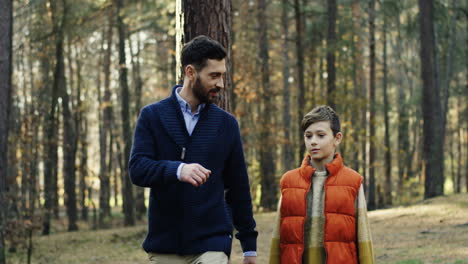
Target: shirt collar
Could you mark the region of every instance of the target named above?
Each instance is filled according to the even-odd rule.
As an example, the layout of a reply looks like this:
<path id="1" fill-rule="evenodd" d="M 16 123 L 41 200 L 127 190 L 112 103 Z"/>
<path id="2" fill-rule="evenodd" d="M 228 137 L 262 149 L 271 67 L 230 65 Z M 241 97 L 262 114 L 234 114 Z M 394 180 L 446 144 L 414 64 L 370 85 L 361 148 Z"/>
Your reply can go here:
<path id="1" fill-rule="evenodd" d="M 177 88 L 176 89 L 175 94 L 177 98 L 177 100 L 180 106 L 182 111 L 185 112 L 192 114 L 191 107 L 179 94 L 182 88 L 183 87 L 179 87 Z M 192 115 L 196 115 L 199 114 L 201 110 L 205 107 L 206 104 L 204 102 L 203 104 L 199 104 L 197 108 L 197 112 L 194 114 Z"/>

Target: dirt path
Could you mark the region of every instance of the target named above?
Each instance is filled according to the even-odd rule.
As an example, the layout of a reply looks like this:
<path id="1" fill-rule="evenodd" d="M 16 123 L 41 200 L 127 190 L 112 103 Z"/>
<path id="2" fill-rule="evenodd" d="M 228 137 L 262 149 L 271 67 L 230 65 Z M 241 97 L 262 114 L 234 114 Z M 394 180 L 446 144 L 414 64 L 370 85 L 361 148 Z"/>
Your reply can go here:
<path id="1" fill-rule="evenodd" d="M 468 194 L 462 194 L 432 199 L 412 206 L 375 211 L 369 213 L 373 235 L 376 263 L 401 264 L 437 263 L 458 264 L 468 264 Z M 32 263 L 45 263 L 49 264 L 64 263 L 135 264 L 135 263 L 148 264 L 146 255 L 141 248 L 141 244 L 146 232 L 146 226 L 138 226 L 131 228 L 124 228 L 96 231 L 85 231 L 55 234 L 48 237 L 36 237 Z M 263 213 L 256 216 L 259 233 L 258 248 L 258 264 L 263 264 L 267 263 L 275 213 Z M 235 240 L 232 253 L 232 264 L 238 264 L 242 263 L 240 244 Z M 7 254 L 8 264 L 25 263 L 26 257 L 23 253 Z"/>
<path id="2" fill-rule="evenodd" d="M 404 263 L 408 264 L 431 263 L 468 264 L 468 194 L 462 194 L 436 198 L 411 206 L 374 211 L 369 213 L 373 235 L 374 251 L 377 263 Z M 275 213 L 266 213 L 256 216 L 260 232 L 259 241 L 259 264 L 268 263 L 269 242 L 275 217 Z M 240 247 L 236 241 L 233 252 L 233 264 L 242 262 L 240 256 Z"/>

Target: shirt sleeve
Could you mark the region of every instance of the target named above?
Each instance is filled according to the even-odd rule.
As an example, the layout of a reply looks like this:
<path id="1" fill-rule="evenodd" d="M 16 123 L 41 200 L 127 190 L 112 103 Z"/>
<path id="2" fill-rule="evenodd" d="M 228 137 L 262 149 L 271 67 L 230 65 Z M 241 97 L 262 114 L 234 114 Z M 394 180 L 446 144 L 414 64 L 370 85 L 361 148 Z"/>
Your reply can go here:
<path id="1" fill-rule="evenodd" d="M 181 173 L 182 167 L 187 163 L 181 163 L 178 168 L 177 171 L 176 175 L 178 180 L 181 181 Z"/>
<path id="2" fill-rule="evenodd" d="M 372 242 L 370 225 L 367 213 L 367 208 L 364 190 L 361 183 L 357 197 L 356 202 L 356 212 L 357 234 L 357 239 L 359 262 L 361 264 L 373 264 L 374 260 L 373 247 Z"/>

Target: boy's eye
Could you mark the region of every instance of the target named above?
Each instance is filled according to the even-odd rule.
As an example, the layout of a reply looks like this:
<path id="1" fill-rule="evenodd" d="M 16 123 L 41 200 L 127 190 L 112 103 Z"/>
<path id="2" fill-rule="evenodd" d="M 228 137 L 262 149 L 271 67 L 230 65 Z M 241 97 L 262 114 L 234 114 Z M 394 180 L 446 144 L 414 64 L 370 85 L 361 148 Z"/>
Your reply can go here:
<path id="1" fill-rule="evenodd" d="M 322 134 L 319 134 L 319 137 L 324 137 L 326 135 Z"/>

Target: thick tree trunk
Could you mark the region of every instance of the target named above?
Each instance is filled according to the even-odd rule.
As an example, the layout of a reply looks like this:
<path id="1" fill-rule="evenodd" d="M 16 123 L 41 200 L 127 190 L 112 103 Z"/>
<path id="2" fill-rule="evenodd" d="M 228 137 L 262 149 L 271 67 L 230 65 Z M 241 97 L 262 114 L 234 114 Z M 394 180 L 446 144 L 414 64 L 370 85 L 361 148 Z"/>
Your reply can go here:
<path id="1" fill-rule="evenodd" d="M 369 34 L 370 66 L 370 81 L 369 96 L 370 104 L 369 127 L 369 136 L 370 140 L 369 145 L 369 192 L 368 206 L 369 210 L 375 210 L 377 207 L 376 195 L 375 170 L 375 162 L 376 158 L 375 147 L 375 115 L 376 109 L 375 104 L 375 85 L 376 87 L 375 73 L 376 69 L 375 60 L 375 0 L 369 0 Z"/>
<path id="2" fill-rule="evenodd" d="M 412 163 L 411 162 L 410 148 L 409 117 L 407 99 L 406 92 L 407 94 L 407 87 L 405 87 L 403 80 L 403 76 L 405 76 L 403 69 L 404 68 L 404 63 L 401 57 L 404 51 L 402 45 L 403 40 L 401 37 L 400 16 L 397 16 L 396 20 L 397 28 L 397 35 L 398 37 L 396 50 L 399 57 L 400 65 L 400 73 L 398 89 L 398 99 L 397 103 L 398 109 L 398 156 L 398 172 L 397 195 L 398 199 L 401 199 L 403 192 L 403 186 L 404 180 L 408 177 L 409 171 L 408 162 Z M 408 79 L 408 85 L 411 85 L 409 77 Z"/>
<path id="3" fill-rule="evenodd" d="M 304 115 L 305 99 L 304 69 L 303 43 L 303 36 L 304 32 L 302 20 L 302 9 L 299 0 L 294 0 L 294 7 L 296 27 L 296 36 L 295 40 L 296 46 L 296 54 L 298 77 L 298 93 L 297 91 L 298 123 L 300 124 Z M 299 128 L 299 148 L 298 159 L 296 163 L 299 167 L 303 158 L 305 151 L 305 145 L 301 142 L 303 142 L 303 131 Z"/>
<path id="4" fill-rule="evenodd" d="M 63 169 L 65 196 L 65 201 L 66 211 L 68 218 L 68 230 L 73 231 L 79 229 L 76 223 L 77 219 L 77 206 L 75 185 L 76 171 L 75 162 L 76 158 L 77 140 L 75 122 L 71 112 L 71 104 L 67 89 L 65 75 L 64 54 L 64 28 L 67 17 L 68 9 L 66 1 L 62 0 L 62 8 L 61 17 L 59 22 L 58 10 L 57 3 L 52 1 L 49 2 L 51 8 L 52 18 L 56 35 L 56 64 L 54 74 L 54 87 L 56 84 L 58 93 L 62 100 L 63 127 L 64 139 L 63 143 L 64 161 Z"/>
<path id="5" fill-rule="evenodd" d="M 129 103 L 130 97 L 127 78 L 126 54 L 125 41 L 126 40 L 125 25 L 123 21 L 123 16 L 122 12 L 123 6 L 123 0 L 116 0 L 117 4 L 117 22 L 119 41 L 119 80 L 121 104 L 122 133 L 124 152 L 123 151 L 122 182 L 123 206 L 124 216 L 125 214 L 124 221 L 125 226 L 131 226 L 135 225 L 135 207 L 133 192 L 133 187 L 128 174 L 128 160 L 130 155 L 131 141 L 131 135 L 129 110 Z"/>
<path id="6" fill-rule="evenodd" d="M 361 29 L 360 0 L 353 0 L 352 7 L 353 20 L 354 50 L 353 76 L 354 90 L 355 98 L 362 98 L 356 102 L 359 102 L 359 107 L 356 107 L 352 116 L 352 123 L 357 124 L 361 123 L 362 111 L 361 109 L 365 102 L 364 101 L 365 95 L 363 98 L 362 94 L 365 89 L 365 77 L 363 69 L 363 59 L 360 33 Z M 359 145 L 355 145 L 354 149 L 355 149 L 353 157 L 354 162 L 353 169 L 359 172 L 363 175 L 365 174 L 365 169 L 361 169 L 361 167 L 365 168 L 365 162 L 360 162 L 359 154 L 361 153 Z M 356 126 L 352 135 L 354 142 L 365 142 L 365 126 Z"/>
<path id="7" fill-rule="evenodd" d="M 389 117 L 389 112 L 388 87 L 388 78 L 387 55 L 387 19 L 384 13 L 384 22 L 382 36 L 383 34 L 383 72 L 384 76 L 383 81 L 384 108 L 385 137 L 385 173 L 384 196 L 384 201 L 385 205 L 392 205 L 392 183 L 391 172 L 392 168 L 391 157 L 390 132 Z"/>
<path id="8" fill-rule="evenodd" d="M 12 88 L 11 75 L 12 77 L 12 46 L 13 4 L 13 0 L 0 0 L 0 23 L 0 32 L 2 32 L 0 39 L 0 79 L 2 80 L 0 83 L 0 264 L 6 264 L 5 249 L 5 241 L 4 237 L 5 231 L 5 204 L 6 180 L 7 178 L 8 166 L 7 162 L 8 144 L 9 115 L 10 111 Z"/>
<path id="9" fill-rule="evenodd" d="M 282 13 L 281 17 L 283 34 L 283 98 L 283 121 L 284 141 L 282 154 L 283 166 L 283 170 L 288 170 L 294 167 L 294 152 L 293 154 L 294 144 L 292 142 L 290 133 L 291 127 L 291 115 L 290 94 L 291 92 L 289 82 L 290 75 L 289 73 L 290 69 L 289 46 L 289 4 L 288 0 L 282 0 Z"/>
<path id="10" fill-rule="evenodd" d="M 102 110 L 100 114 L 101 119 L 99 140 L 100 142 L 100 168 L 99 177 L 100 181 L 99 198 L 99 227 L 103 228 L 107 227 L 107 223 L 111 215 L 111 210 L 109 202 L 110 200 L 110 162 L 112 155 L 112 151 L 108 151 L 113 147 L 109 143 L 111 135 L 111 121 L 113 113 L 111 100 L 110 83 L 110 73 L 111 57 L 113 42 L 113 32 L 114 12 L 109 13 L 109 19 L 107 31 L 103 33 L 103 39 L 107 40 L 106 51 L 103 50 L 104 56 L 103 62 L 104 82 L 104 95 L 100 102 Z"/>
<path id="11" fill-rule="evenodd" d="M 421 76 L 423 83 L 422 106 L 424 124 L 423 129 L 424 133 L 423 152 L 425 172 L 425 187 L 424 198 L 430 198 L 444 194 L 444 157 L 443 148 L 444 140 L 442 116 L 442 110 L 440 98 L 440 90 L 438 85 L 437 68 L 437 61 L 434 30 L 434 13 L 433 0 L 419 0 L 420 35 L 421 47 L 420 55 L 421 63 Z"/>
<path id="12" fill-rule="evenodd" d="M 183 23 L 178 19 L 177 22 L 179 26 L 176 33 L 179 34 L 177 46 L 176 54 L 180 54 L 180 48 L 182 44 L 188 42 L 195 37 L 199 35 L 206 35 L 216 40 L 224 46 L 228 54 L 226 60 L 225 90 L 221 93 L 221 97 L 218 103 L 220 107 L 229 112 L 231 111 L 232 87 L 233 82 L 232 75 L 232 34 L 232 5 L 231 0 L 177 0 L 177 17 L 183 19 Z M 178 64 L 177 69 L 181 69 L 181 64 Z"/>
<path id="13" fill-rule="evenodd" d="M 263 102 L 263 108 L 260 113 L 261 118 L 260 145 L 260 153 L 261 193 L 261 207 L 268 209 L 274 209 L 276 205 L 276 192 L 275 175 L 274 150 L 274 142 L 272 130 L 274 126 L 272 122 L 271 113 L 273 113 L 273 94 L 271 90 L 270 83 L 268 44 L 268 32 L 266 17 L 266 4 L 265 0 L 257 0 L 257 18 L 259 37 L 259 54 L 258 54 L 261 72 L 261 90 Z"/>
<path id="14" fill-rule="evenodd" d="M 328 18 L 327 44 L 327 75 L 328 73 L 327 82 L 327 104 L 336 110 L 336 86 L 335 81 L 336 77 L 335 62 L 336 40 L 336 33 L 335 29 L 336 25 L 337 9 L 337 0 L 327 0 Z"/>
<path id="15" fill-rule="evenodd" d="M 81 219 L 87 222 L 88 216 L 88 210 L 86 202 L 86 198 L 87 186 L 86 181 L 88 172 L 87 168 L 88 164 L 88 138 L 87 140 L 88 132 L 88 125 L 87 114 L 88 106 L 85 102 L 89 97 L 88 90 L 86 87 L 83 95 L 86 100 L 82 100 L 82 89 L 83 91 L 82 82 L 82 58 L 80 58 L 80 53 L 78 50 L 76 53 L 77 58 L 76 59 L 77 98 L 78 104 L 76 108 L 78 109 L 76 115 L 77 115 L 76 122 L 77 132 L 79 135 L 80 155 L 79 178 L 79 200 L 81 211 Z"/>
<path id="16" fill-rule="evenodd" d="M 141 106 L 141 98 L 142 94 L 143 82 L 141 75 L 140 66 L 140 38 L 141 37 L 137 36 L 136 47 L 137 45 L 136 51 L 134 51 L 133 44 L 131 39 L 129 36 L 129 43 L 131 55 L 132 71 L 132 79 L 135 93 L 133 99 L 134 97 L 134 105 L 133 112 L 135 117 L 134 121 L 138 118 Z M 146 214 L 145 195 L 144 188 L 138 186 L 134 186 L 135 194 L 135 200 L 136 218 L 141 221 Z"/>

